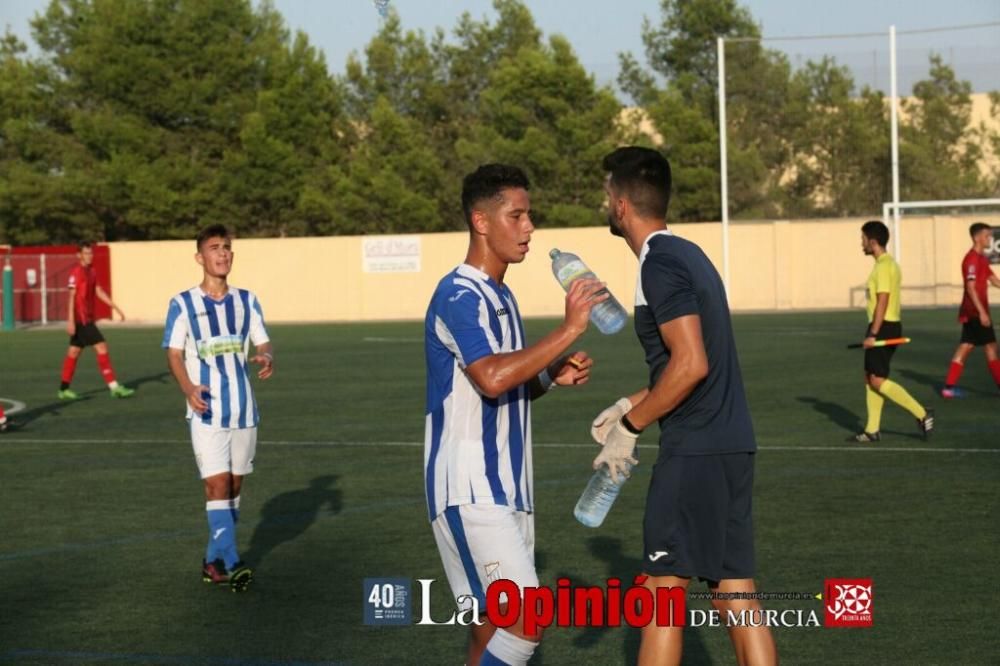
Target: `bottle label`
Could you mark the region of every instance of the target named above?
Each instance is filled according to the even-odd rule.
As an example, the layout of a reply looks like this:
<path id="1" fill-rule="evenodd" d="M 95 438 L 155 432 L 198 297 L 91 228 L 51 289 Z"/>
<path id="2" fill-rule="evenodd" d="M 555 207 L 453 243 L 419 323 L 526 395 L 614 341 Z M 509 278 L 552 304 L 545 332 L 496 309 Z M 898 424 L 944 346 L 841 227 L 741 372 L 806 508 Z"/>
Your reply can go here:
<path id="1" fill-rule="evenodd" d="M 560 269 L 557 274 L 558 279 L 561 284 L 568 289 L 572 282 L 590 272 L 586 265 L 581 260 L 575 260 L 568 263 Z"/>

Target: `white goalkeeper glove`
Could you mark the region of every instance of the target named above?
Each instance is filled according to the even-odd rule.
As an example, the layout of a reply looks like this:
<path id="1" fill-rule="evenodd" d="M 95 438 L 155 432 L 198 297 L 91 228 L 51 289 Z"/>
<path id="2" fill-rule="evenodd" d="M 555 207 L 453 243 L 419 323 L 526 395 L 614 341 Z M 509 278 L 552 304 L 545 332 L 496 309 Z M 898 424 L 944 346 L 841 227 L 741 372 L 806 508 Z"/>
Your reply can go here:
<path id="1" fill-rule="evenodd" d="M 616 423 L 634 407 L 628 397 L 622 397 L 612 405 L 604 410 L 593 420 L 590 432 L 595 442 L 603 446 L 605 440 L 608 434 Z"/>
<path id="2" fill-rule="evenodd" d="M 619 473 L 622 477 L 622 481 L 630 477 L 630 464 L 633 468 L 638 462 L 634 455 L 638 434 L 634 434 L 628 431 L 618 418 L 613 424 L 604 441 L 602 450 L 593 461 L 593 469 L 598 469 L 602 464 L 606 464 L 613 480 L 618 481 Z"/>

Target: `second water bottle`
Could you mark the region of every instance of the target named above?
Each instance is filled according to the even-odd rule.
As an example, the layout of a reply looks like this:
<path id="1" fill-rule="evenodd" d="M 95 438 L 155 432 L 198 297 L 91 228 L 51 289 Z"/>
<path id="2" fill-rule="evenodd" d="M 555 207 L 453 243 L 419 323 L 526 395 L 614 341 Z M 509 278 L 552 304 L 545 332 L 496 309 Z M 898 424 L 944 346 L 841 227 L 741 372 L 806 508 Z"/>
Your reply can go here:
<path id="1" fill-rule="evenodd" d="M 602 465 L 592 476 L 574 509 L 574 515 L 579 522 L 585 526 L 595 528 L 601 525 L 619 494 L 627 478 L 623 477 L 613 478 L 607 465 Z M 627 472 L 631 472 L 632 466 L 626 462 L 625 464 Z"/>

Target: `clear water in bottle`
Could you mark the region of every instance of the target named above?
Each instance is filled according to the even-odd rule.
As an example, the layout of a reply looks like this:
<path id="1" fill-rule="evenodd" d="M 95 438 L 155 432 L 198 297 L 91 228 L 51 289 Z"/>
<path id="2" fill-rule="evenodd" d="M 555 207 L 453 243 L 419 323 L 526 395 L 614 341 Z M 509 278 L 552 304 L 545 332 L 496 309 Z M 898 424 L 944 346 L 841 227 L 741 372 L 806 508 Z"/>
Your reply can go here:
<path id="1" fill-rule="evenodd" d="M 577 520 L 585 526 L 595 528 L 601 525 L 620 492 L 627 479 L 619 477 L 619 481 L 613 480 L 607 465 L 602 465 L 594 473 L 577 503 L 574 510 L 574 514 Z M 630 473 L 632 466 L 626 462 L 626 468 Z"/>
<path id="2" fill-rule="evenodd" d="M 572 283 L 578 278 L 593 278 L 597 277 L 582 261 L 577 255 L 556 249 L 552 249 L 549 254 L 552 260 L 552 272 L 564 289 L 568 291 Z M 628 318 L 627 312 L 617 299 L 606 289 L 598 293 L 609 293 L 609 298 L 593 307 L 589 318 L 603 334 L 615 334 L 623 328 Z"/>

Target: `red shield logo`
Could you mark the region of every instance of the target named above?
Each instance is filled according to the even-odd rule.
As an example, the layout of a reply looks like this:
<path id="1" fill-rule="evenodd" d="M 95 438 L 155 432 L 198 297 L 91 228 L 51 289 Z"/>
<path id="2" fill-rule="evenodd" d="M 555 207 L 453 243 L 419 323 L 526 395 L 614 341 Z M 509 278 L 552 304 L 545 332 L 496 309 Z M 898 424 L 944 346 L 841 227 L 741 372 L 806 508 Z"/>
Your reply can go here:
<path id="1" fill-rule="evenodd" d="M 824 585 L 825 620 L 823 624 L 827 627 L 869 627 L 873 626 L 872 608 L 873 600 L 872 579 L 826 579 Z"/>

